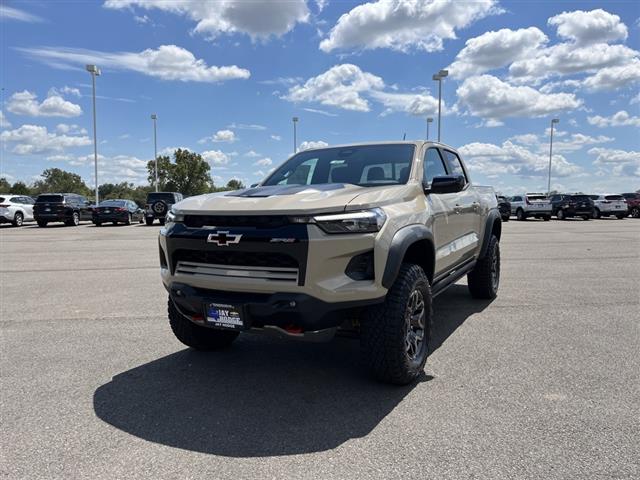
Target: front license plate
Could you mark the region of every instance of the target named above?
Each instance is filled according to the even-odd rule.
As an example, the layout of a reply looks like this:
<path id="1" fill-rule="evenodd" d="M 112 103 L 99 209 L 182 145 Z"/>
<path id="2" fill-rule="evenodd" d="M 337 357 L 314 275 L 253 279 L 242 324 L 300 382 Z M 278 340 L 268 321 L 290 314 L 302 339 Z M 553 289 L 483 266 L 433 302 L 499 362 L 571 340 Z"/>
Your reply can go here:
<path id="1" fill-rule="evenodd" d="M 207 323 L 214 327 L 235 330 L 240 330 L 244 329 L 244 323 L 238 310 L 238 309 L 231 305 L 221 304 L 208 304 L 206 311 L 206 319 Z"/>

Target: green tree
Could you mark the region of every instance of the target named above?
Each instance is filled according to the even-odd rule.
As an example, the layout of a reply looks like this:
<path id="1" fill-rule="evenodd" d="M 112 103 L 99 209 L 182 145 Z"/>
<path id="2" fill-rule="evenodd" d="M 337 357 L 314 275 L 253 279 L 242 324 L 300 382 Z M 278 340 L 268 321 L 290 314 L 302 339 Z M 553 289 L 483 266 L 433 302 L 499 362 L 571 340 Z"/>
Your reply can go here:
<path id="1" fill-rule="evenodd" d="M 18 181 L 16 182 L 15 182 L 11 188 L 11 193 L 19 195 L 29 195 L 31 194 L 31 190 L 24 182 Z"/>
<path id="2" fill-rule="evenodd" d="M 43 180 L 39 180 L 34 183 L 34 194 L 53 192 L 62 192 L 75 193 L 85 195 L 90 195 L 92 191 L 87 186 L 79 175 L 74 173 L 68 172 L 58 168 L 45 169 L 41 176 Z"/>
<path id="3" fill-rule="evenodd" d="M 10 193 L 11 188 L 11 184 L 9 183 L 5 177 L 0 177 L 0 192 L 5 193 Z"/>
<path id="4" fill-rule="evenodd" d="M 169 156 L 158 156 L 158 183 L 160 191 L 167 190 L 167 183 L 170 177 L 173 165 Z M 149 186 L 155 186 L 155 161 L 153 159 L 147 163 L 148 177 Z"/>
<path id="5" fill-rule="evenodd" d="M 167 190 L 180 192 L 187 196 L 197 195 L 209 192 L 213 186 L 213 184 L 210 174 L 210 167 L 208 163 L 204 161 L 200 154 L 181 149 L 177 149 L 174 153 L 174 161 L 171 165 L 166 186 Z"/>
<path id="6" fill-rule="evenodd" d="M 240 180 L 236 179 L 233 179 L 229 180 L 226 186 L 227 189 L 232 190 L 237 190 L 245 188 L 244 184 Z"/>

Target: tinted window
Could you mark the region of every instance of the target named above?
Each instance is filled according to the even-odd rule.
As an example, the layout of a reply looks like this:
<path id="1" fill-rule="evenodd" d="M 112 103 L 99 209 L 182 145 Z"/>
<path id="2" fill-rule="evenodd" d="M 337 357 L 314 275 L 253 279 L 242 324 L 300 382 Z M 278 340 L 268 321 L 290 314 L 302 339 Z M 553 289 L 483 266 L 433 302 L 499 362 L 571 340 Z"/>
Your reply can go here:
<path id="1" fill-rule="evenodd" d="M 438 149 L 434 148 L 429 148 L 425 154 L 424 163 L 424 172 L 423 177 L 425 181 L 429 184 L 431 183 L 434 177 L 447 175 L 445 167 Z"/>
<path id="2" fill-rule="evenodd" d="M 575 195 L 571 196 L 572 200 L 579 201 L 586 201 L 590 200 L 590 197 L 587 195 Z"/>
<path id="3" fill-rule="evenodd" d="M 445 149 L 444 154 L 445 160 L 448 170 L 451 175 L 463 175 L 466 180 L 466 176 L 460 160 L 458 156 L 454 153 Z"/>
<path id="4" fill-rule="evenodd" d="M 291 158 L 263 182 L 263 186 L 284 185 L 306 185 L 336 183 L 346 183 L 364 186 L 369 186 L 403 184 L 409 179 L 409 169 L 414 153 L 414 145 L 406 144 L 390 144 L 388 145 L 372 145 L 322 149 L 298 153 Z"/>
<path id="5" fill-rule="evenodd" d="M 619 201 L 624 199 L 625 198 L 621 195 L 606 195 L 605 198 L 607 200 Z"/>
<path id="6" fill-rule="evenodd" d="M 39 195 L 37 198 L 36 202 L 39 203 L 53 203 L 57 202 L 60 203 L 64 200 L 62 195 Z"/>
<path id="7" fill-rule="evenodd" d="M 512 200 L 514 202 L 520 202 L 522 201 L 522 197 L 518 196 L 514 196 Z"/>
<path id="8" fill-rule="evenodd" d="M 99 206 L 121 207 L 125 207 L 126 201 L 118 200 L 106 200 L 102 202 L 100 202 Z"/>
<path id="9" fill-rule="evenodd" d="M 544 195 L 527 195 L 527 198 L 531 200 L 545 200 L 548 198 Z"/>
<path id="10" fill-rule="evenodd" d="M 173 203 L 174 201 L 174 195 L 171 193 L 155 192 L 151 192 L 153 193 L 149 193 L 147 199 L 149 204 L 159 200 L 162 200 L 169 203 Z"/>
<path id="11" fill-rule="evenodd" d="M 23 197 L 11 197 L 7 200 L 10 202 L 19 204 L 23 204 L 24 202 L 22 198 Z"/>
<path id="12" fill-rule="evenodd" d="M 35 201 L 33 198 L 29 197 L 24 197 L 26 203 L 32 205 L 36 202 Z"/>

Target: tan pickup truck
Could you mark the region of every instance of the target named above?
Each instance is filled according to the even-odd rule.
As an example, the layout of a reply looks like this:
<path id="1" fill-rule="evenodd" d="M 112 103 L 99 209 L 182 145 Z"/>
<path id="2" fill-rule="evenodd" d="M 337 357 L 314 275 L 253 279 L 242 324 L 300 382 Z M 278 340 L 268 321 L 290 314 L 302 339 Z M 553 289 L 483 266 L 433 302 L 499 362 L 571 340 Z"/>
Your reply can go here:
<path id="1" fill-rule="evenodd" d="M 172 206 L 159 237 L 161 276 L 169 295 L 169 321 L 175 335 L 184 344 L 200 350 L 214 350 L 230 345 L 240 332 L 260 332 L 307 340 L 327 340 L 339 331 L 359 335 L 364 363 L 379 380 L 399 384 L 411 382 L 423 370 L 428 354 L 432 315 L 432 298 L 467 274 L 470 293 L 477 298 L 495 298 L 499 286 L 501 220 L 493 188 L 474 186 L 457 151 L 443 144 L 419 141 L 358 144 L 307 150 L 293 155 L 257 186 L 243 190 L 190 197 Z"/>

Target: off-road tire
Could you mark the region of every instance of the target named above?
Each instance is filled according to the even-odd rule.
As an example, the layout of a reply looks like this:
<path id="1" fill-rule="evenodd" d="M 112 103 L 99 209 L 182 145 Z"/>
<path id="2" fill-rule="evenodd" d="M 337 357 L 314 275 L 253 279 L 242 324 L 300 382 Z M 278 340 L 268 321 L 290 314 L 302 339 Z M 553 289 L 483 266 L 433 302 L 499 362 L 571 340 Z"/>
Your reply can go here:
<path id="1" fill-rule="evenodd" d="M 403 385 L 414 381 L 422 372 L 427 359 L 431 334 L 432 316 L 432 299 L 429 281 L 420 265 L 405 263 L 401 267 L 395 282 L 389 291 L 383 304 L 370 307 L 362 314 L 360 339 L 362 362 L 378 380 L 388 383 Z M 414 359 L 410 358 L 407 348 L 407 334 L 410 327 L 408 320 L 409 302 L 414 291 L 418 291 L 422 295 L 424 315 L 424 324 L 422 341 Z"/>
<path id="2" fill-rule="evenodd" d="M 19 227 L 23 225 L 24 217 L 22 213 L 20 212 L 16 212 L 13 219 L 12 224 L 15 227 Z"/>
<path id="3" fill-rule="evenodd" d="M 171 328 L 176 338 L 185 345 L 201 351 L 208 351 L 219 350 L 230 346 L 237 337 L 239 333 L 234 331 L 220 330 L 199 326 L 195 324 L 181 314 L 174 305 L 173 301 L 169 297 L 168 304 L 168 317 Z"/>
<path id="4" fill-rule="evenodd" d="M 147 226 L 151 226 L 152 225 L 154 220 L 153 218 L 145 217 L 145 221 Z"/>
<path id="5" fill-rule="evenodd" d="M 492 235 L 490 239 L 486 254 L 484 257 L 478 260 L 473 270 L 467 275 L 468 287 L 472 297 L 479 299 L 494 299 L 497 295 L 500 277 L 500 257 L 499 242 L 496 236 Z"/>
<path id="6" fill-rule="evenodd" d="M 518 221 L 525 221 L 526 219 L 527 218 L 525 213 L 524 210 L 519 208 L 516 212 L 516 217 Z"/>
<path id="7" fill-rule="evenodd" d="M 165 225 L 165 218 L 160 218 L 158 219 L 161 226 Z"/>
<path id="8" fill-rule="evenodd" d="M 47 226 L 48 222 L 43 220 L 38 220 L 37 223 L 38 226 L 42 228 L 45 228 Z"/>
<path id="9" fill-rule="evenodd" d="M 68 226 L 78 226 L 80 222 L 80 217 L 78 212 L 73 212 L 71 218 L 64 223 Z"/>

